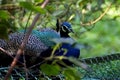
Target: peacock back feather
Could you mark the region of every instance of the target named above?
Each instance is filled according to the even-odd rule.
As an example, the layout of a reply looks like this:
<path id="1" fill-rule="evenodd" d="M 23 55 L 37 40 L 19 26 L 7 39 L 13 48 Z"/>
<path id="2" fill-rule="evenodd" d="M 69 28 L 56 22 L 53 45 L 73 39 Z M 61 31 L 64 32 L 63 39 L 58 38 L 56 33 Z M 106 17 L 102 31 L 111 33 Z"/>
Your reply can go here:
<path id="1" fill-rule="evenodd" d="M 32 55 L 30 56 L 34 55 L 37 56 L 43 51 L 47 49 L 47 46 L 45 45 L 44 44 L 42 41 L 39 41 L 41 40 L 34 35 L 30 35 L 27 43 L 25 49 L 25 54 L 28 55 Z M 12 54 L 15 54 L 21 44 L 23 39 L 25 35 L 24 33 L 13 33 L 9 35 L 9 45 L 12 45 L 10 47 L 13 49 L 15 49 L 15 52 Z"/>
<path id="2" fill-rule="evenodd" d="M 30 33 L 40 39 L 41 43 L 42 42 L 48 47 L 54 46 L 56 44 L 51 40 L 54 38 L 60 38 L 60 36 L 57 32 L 52 29 L 48 28 L 44 28 L 46 29 L 36 30 L 32 30 L 32 33 Z M 24 30 L 19 31 L 22 32 L 24 32 Z"/>
<path id="3" fill-rule="evenodd" d="M 6 49 L 9 47 L 6 41 L 2 39 L 0 39 L 0 47 Z"/>

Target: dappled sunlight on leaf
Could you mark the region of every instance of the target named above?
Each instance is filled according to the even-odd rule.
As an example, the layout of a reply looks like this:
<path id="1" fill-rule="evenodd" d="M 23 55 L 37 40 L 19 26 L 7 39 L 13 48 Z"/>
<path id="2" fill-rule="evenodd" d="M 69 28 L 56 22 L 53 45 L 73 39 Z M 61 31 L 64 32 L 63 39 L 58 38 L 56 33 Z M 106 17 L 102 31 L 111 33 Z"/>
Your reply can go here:
<path id="1" fill-rule="evenodd" d="M 79 72 L 78 73 L 77 69 L 73 68 L 69 68 L 65 69 L 62 73 L 65 75 L 65 79 L 68 80 L 80 80 L 80 76 L 81 76 Z"/>
<path id="2" fill-rule="evenodd" d="M 53 65 L 55 64 L 52 65 L 48 64 L 42 64 L 40 67 L 41 71 L 43 71 L 46 75 L 50 76 L 57 75 L 60 73 L 61 69 L 57 64 Z"/>
<path id="3" fill-rule="evenodd" d="M 20 6 L 21 6 L 27 9 L 32 11 L 42 13 L 40 14 L 45 14 L 46 10 L 45 12 L 45 9 L 43 9 L 39 6 L 36 6 L 29 2 L 20 2 Z"/>
<path id="4" fill-rule="evenodd" d="M 4 10 L 0 10 L 0 18 L 3 19 L 9 19 L 10 17 L 10 13 L 9 12 Z"/>

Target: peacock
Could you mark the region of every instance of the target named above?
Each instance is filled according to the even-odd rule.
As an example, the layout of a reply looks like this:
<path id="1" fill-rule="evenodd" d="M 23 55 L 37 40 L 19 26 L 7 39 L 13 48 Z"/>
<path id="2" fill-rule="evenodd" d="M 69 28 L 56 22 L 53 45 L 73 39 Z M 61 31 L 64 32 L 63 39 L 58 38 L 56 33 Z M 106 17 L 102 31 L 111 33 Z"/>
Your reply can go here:
<path id="1" fill-rule="evenodd" d="M 55 56 L 59 57 L 63 56 L 66 57 L 70 57 L 79 58 L 80 54 L 80 49 L 74 46 L 73 46 L 75 42 L 71 37 L 70 39 L 69 33 L 73 32 L 72 28 L 70 24 L 71 23 L 65 22 L 64 22 L 61 24 L 60 25 L 58 21 L 57 20 L 56 27 L 57 27 L 56 30 L 60 35 L 60 38 L 56 39 L 56 43 L 59 42 L 57 43 L 61 42 L 62 43 L 58 49 L 54 52 L 54 56 L 57 57 Z M 41 57 L 37 59 L 39 59 L 38 62 L 42 61 L 44 59 L 40 59 L 42 58 L 46 59 L 46 57 L 50 57 L 53 50 L 53 48 L 49 47 L 49 48 L 41 53 L 39 57 Z M 66 65 L 70 66 L 73 64 L 71 62 L 66 59 L 62 59 L 62 60 Z M 70 44 L 71 43 L 73 44 Z"/>
<path id="2" fill-rule="evenodd" d="M 57 44 L 53 41 L 51 40 L 54 38 L 59 38 L 57 39 L 64 37 L 66 38 L 69 37 L 68 34 L 69 33 L 73 30 L 72 29 L 71 25 L 67 22 L 63 22 L 60 26 L 59 24 L 60 30 L 59 28 L 60 34 L 56 31 L 52 29 L 48 28 L 43 29 L 39 30 L 33 30 L 30 36 L 29 37 L 28 41 L 25 47 L 25 49 L 23 53 L 25 54 L 27 65 L 31 65 L 35 62 L 40 58 L 43 58 L 44 55 L 44 58 L 49 57 L 48 55 L 51 55 L 53 48 L 51 48 Z M 19 47 L 22 42 L 23 39 L 25 35 L 25 30 L 21 30 L 21 31 L 13 33 L 9 35 L 9 39 L 10 40 L 6 41 L 6 44 L 1 42 L 2 46 L 3 45 L 5 46 L 3 47 L 4 49 L 9 52 L 10 55 L 15 56 L 17 51 Z M 71 44 L 66 43 L 62 43 L 62 44 L 58 50 L 56 50 L 55 55 L 63 55 L 64 51 L 63 51 L 60 49 L 66 48 L 66 50 L 68 50 L 65 56 L 70 57 L 68 56 L 72 56 L 78 58 L 80 53 L 80 50 L 73 47 L 72 46 Z M 49 51 L 49 53 L 45 53 L 48 51 Z M 19 60 L 22 61 L 22 58 Z M 6 48 L 4 48 L 4 47 L 8 47 Z M 73 52 L 73 53 L 70 52 L 74 51 Z M 21 56 L 23 56 L 22 54 Z M 6 45 L 7 43 L 7 46 Z"/>

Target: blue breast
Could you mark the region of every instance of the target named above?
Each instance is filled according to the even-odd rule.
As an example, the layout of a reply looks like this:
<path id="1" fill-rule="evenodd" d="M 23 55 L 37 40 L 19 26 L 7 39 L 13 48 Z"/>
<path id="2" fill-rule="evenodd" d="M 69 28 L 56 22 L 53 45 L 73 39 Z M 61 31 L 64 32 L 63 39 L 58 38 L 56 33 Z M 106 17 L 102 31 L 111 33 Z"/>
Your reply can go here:
<path id="1" fill-rule="evenodd" d="M 80 49 L 76 48 L 74 48 L 71 44 L 63 43 L 60 48 L 55 51 L 54 56 L 59 56 L 70 57 L 79 58 L 80 54 Z M 37 61 L 40 62 L 41 62 L 45 59 L 47 58 L 45 57 L 50 57 L 53 50 L 51 47 L 46 50 L 42 52 Z M 62 60 L 66 65 L 71 66 L 73 63 L 69 61 L 66 59 L 62 59 Z M 50 65 L 53 60 L 50 60 L 50 62 L 48 60 L 48 63 L 50 63 Z M 59 64 L 61 66 L 65 66 L 60 64 Z M 58 61 L 58 63 L 59 63 L 59 62 Z"/>
<path id="2" fill-rule="evenodd" d="M 56 55 L 61 55 L 59 56 L 63 55 L 67 57 L 72 57 L 79 58 L 80 53 L 80 49 L 75 48 L 70 44 L 63 43 L 61 47 L 60 46 L 60 51 L 58 52 L 57 50 Z"/>

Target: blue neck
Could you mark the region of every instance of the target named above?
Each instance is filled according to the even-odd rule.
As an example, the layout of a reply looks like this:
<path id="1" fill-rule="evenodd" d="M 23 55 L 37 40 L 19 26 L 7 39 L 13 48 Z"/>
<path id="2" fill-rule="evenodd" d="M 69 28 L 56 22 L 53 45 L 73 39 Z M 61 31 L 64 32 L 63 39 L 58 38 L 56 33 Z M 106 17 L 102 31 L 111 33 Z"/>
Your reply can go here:
<path id="1" fill-rule="evenodd" d="M 68 32 L 66 32 L 60 31 L 60 36 L 63 37 L 67 38 L 71 36 L 68 35 Z"/>

